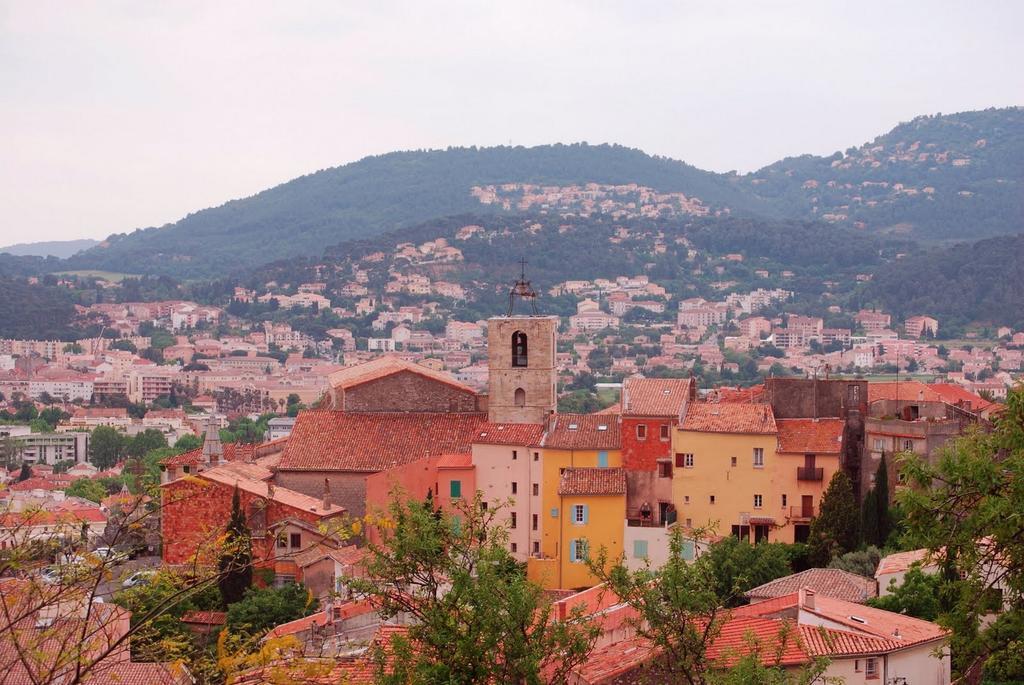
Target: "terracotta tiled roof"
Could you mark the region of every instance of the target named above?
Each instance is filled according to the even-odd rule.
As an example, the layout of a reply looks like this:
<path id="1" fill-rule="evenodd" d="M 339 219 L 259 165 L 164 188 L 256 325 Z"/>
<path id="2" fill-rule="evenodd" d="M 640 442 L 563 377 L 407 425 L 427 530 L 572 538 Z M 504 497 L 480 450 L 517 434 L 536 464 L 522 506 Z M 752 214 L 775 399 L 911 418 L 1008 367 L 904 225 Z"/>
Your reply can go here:
<path id="1" fill-rule="evenodd" d="M 712 403 L 689 403 L 682 428 L 689 431 L 753 434 L 774 434 L 778 431 L 770 404 L 762 404 Z"/>
<path id="2" fill-rule="evenodd" d="M 778 452 L 789 453 L 837 454 L 841 451 L 844 423 L 843 419 L 829 418 L 814 419 L 801 418 L 797 419 L 778 419 L 776 423 L 778 434 Z"/>
<path id="3" fill-rule="evenodd" d="M 77 418 L 128 418 L 127 408 L 84 407 L 77 407 L 72 415 Z"/>
<path id="4" fill-rule="evenodd" d="M 907 572 L 913 564 L 918 563 L 926 564 L 930 557 L 929 550 L 925 549 L 919 549 L 910 551 L 896 553 L 885 556 L 880 561 L 875 573 L 876 577 L 879 575 L 884 575 Z"/>
<path id="5" fill-rule="evenodd" d="M 970 405 L 968 411 L 978 412 L 994 404 L 956 384 L 952 383 L 936 383 L 930 385 L 931 390 L 946 402 L 955 405 L 959 403 Z"/>
<path id="6" fill-rule="evenodd" d="M 446 384 L 469 393 L 476 394 L 476 390 L 462 383 L 449 374 L 431 369 L 425 366 L 404 360 L 395 356 L 383 356 L 364 363 L 344 368 L 329 375 L 328 382 L 332 388 L 347 389 L 371 381 L 386 377 L 401 372 L 411 372 Z"/>
<path id="7" fill-rule="evenodd" d="M 224 625 L 226 622 L 226 612 L 214 611 L 196 611 L 185 612 L 180 620 L 184 623 L 190 623 L 210 625 Z"/>
<path id="8" fill-rule="evenodd" d="M 722 665 L 731 664 L 743 656 L 750 653 L 751 647 L 750 640 L 763 647 L 762 654 L 766 664 L 776 664 L 782 666 L 794 666 L 810 662 L 810 657 L 796 638 L 785 634 L 788 622 L 751 617 L 732 617 L 723 624 L 719 634 L 706 652 L 707 658 L 718 662 Z"/>
<path id="9" fill-rule="evenodd" d="M 227 462 L 252 460 L 259 445 L 244 443 L 225 443 L 223 447 L 222 460 Z M 166 466 L 199 465 L 203 460 L 203 448 L 200 447 L 190 451 L 163 459 L 160 463 Z"/>
<path id="10" fill-rule="evenodd" d="M 437 462 L 438 469 L 459 469 L 472 467 L 472 454 L 446 454 L 441 456 Z"/>
<path id="11" fill-rule="evenodd" d="M 829 629 L 818 626 L 802 625 L 800 629 L 800 638 L 806 651 L 813 656 L 833 657 L 866 654 L 881 654 L 905 647 L 897 641 L 878 638 L 841 630 Z"/>
<path id="12" fill-rule="evenodd" d="M 864 577 L 838 569 L 813 568 L 774 580 L 747 591 L 745 595 L 753 600 L 772 598 L 789 595 L 804 587 L 814 590 L 818 596 L 829 596 L 860 604 L 877 595 L 875 579 Z"/>
<path id="13" fill-rule="evenodd" d="M 533 447 L 540 445 L 544 432 L 544 427 L 539 424 L 507 423 L 488 423 L 481 424 L 479 431 L 473 439 L 473 443 L 478 444 L 504 445 Z"/>
<path id="14" fill-rule="evenodd" d="M 624 495 L 626 491 L 626 474 L 623 468 L 609 468 L 587 467 L 585 468 L 567 468 L 562 472 L 559 484 L 559 495 Z"/>
<path id="15" fill-rule="evenodd" d="M 690 394 L 692 383 L 692 379 L 627 378 L 623 387 L 622 414 L 628 416 L 678 417 Z"/>
<path id="16" fill-rule="evenodd" d="M 872 382 L 868 384 L 868 403 L 884 400 L 895 400 L 942 401 L 942 397 L 928 385 L 917 381 L 904 381 L 899 383 L 893 382 Z"/>
<path id="17" fill-rule="evenodd" d="M 322 499 L 312 497 L 302 493 L 281 487 L 274 487 L 271 493 L 269 485 L 274 473 L 260 465 L 241 462 L 231 462 L 200 472 L 197 477 L 219 483 L 233 488 L 237 485 L 239 489 L 288 507 L 315 514 L 320 517 L 331 517 L 346 513 L 346 509 L 335 503 L 324 509 Z M 181 480 L 164 485 L 163 487 L 173 486 Z"/>
<path id="18" fill-rule="evenodd" d="M 486 415 L 481 413 L 358 413 L 324 410 L 300 412 L 278 466 L 282 470 L 327 470 L 377 472 L 412 462 L 432 454 L 469 453 L 473 441 L 486 421 Z"/>
<path id="19" fill-rule="evenodd" d="M 102 663 L 82 680 L 84 685 L 181 685 L 190 684 L 195 682 L 183 667 L 177 664 L 134 662 L 125 660 L 111 663 Z"/>
<path id="20" fill-rule="evenodd" d="M 733 403 L 749 403 L 760 402 L 764 394 L 764 384 L 760 384 L 746 388 L 718 388 L 714 391 L 719 401 Z"/>
<path id="21" fill-rule="evenodd" d="M 542 442 L 543 447 L 553 449 L 588 450 L 616 450 L 621 448 L 620 424 L 616 417 L 604 415 L 586 414 L 556 414 Z"/>

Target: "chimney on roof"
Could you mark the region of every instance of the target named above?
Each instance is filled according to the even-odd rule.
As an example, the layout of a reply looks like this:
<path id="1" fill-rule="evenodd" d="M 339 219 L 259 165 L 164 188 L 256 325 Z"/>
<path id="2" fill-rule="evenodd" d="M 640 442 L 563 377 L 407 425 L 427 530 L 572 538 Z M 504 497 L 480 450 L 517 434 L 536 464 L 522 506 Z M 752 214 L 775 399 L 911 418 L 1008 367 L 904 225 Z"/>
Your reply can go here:
<path id="1" fill-rule="evenodd" d="M 221 462 L 223 455 L 223 448 L 219 434 L 219 426 L 216 418 L 212 417 L 207 423 L 202 452 L 203 464 L 207 466 L 216 466 Z"/>
<path id="2" fill-rule="evenodd" d="M 275 484 L 271 481 L 267 481 L 267 496 L 268 500 L 272 500 L 275 495 Z"/>
<path id="3" fill-rule="evenodd" d="M 330 483 L 329 478 L 324 478 L 324 489 L 322 507 L 325 511 L 330 509 L 331 505 L 330 496 Z"/>
<path id="4" fill-rule="evenodd" d="M 811 610 L 815 610 L 815 591 L 809 588 L 804 587 L 799 590 L 799 604 L 801 608 L 806 608 Z"/>

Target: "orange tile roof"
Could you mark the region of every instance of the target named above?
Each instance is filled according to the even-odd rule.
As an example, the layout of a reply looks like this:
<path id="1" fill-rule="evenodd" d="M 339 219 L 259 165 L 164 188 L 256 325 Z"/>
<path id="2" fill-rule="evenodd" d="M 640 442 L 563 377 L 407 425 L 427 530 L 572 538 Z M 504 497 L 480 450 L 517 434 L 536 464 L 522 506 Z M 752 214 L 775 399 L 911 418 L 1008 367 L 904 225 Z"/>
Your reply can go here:
<path id="1" fill-rule="evenodd" d="M 868 401 L 871 403 L 882 400 L 893 400 L 942 401 L 942 397 L 928 385 L 917 381 L 903 381 L 898 383 L 894 382 L 869 382 L 868 387 Z"/>
<path id="2" fill-rule="evenodd" d="M 577 450 L 616 450 L 621 448 L 620 424 L 616 417 L 604 415 L 586 414 L 556 414 L 542 442 L 543 448 Z"/>
<path id="3" fill-rule="evenodd" d="M 712 403 L 689 403 L 682 427 L 686 431 L 756 434 L 774 434 L 778 431 L 770 404 L 762 404 Z"/>
<path id="4" fill-rule="evenodd" d="M 492 423 L 488 422 L 481 425 L 477 434 L 473 439 L 474 444 L 504 445 L 533 447 L 540 446 L 544 431 L 544 427 L 539 424 L 507 423 Z"/>
<path id="5" fill-rule="evenodd" d="M 411 372 L 446 384 L 469 393 L 476 394 L 476 389 L 462 383 L 449 374 L 431 369 L 425 366 L 404 360 L 395 356 L 383 356 L 367 362 L 344 368 L 333 373 L 328 376 L 328 383 L 333 388 L 349 389 L 358 385 L 402 372 Z"/>
<path id="6" fill-rule="evenodd" d="M 473 466 L 471 453 L 465 454 L 447 454 L 443 455 L 438 459 L 437 466 L 440 469 L 456 469 L 469 468 Z"/>
<path id="7" fill-rule="evenodd" d="M 800 625 L 799 630 L 800 638 L 805 649 L 810 655 L 828 657 L 880 654 L 901 649 L 905 646 L 896 641 L 873 637 L 847 631 L 808 625 Z"/>
<path id="8" fill-rule="evenodd" d="M 223 449 L 222 460 L 227 462 L 252 460 L 256 450 L 259 445 L 246 443 L 226 443 L 222 445 Z M 160 463 L 166 466 L 197 465 L 203 462 L 203 446 L 199 448 L 163 459 Z"/>
<path id="9" fill-rule="evenodd" d="M 814 419 L 801 418 L 797 419 L 778 419 L 776 423 L 778 434 L 778 452 L 802 454 L 806 453 L 823 454 L 837 454 L 841 452 L 844 423 L 843 419 L 831 418 Z"/>
<path id="10" fill-rule="evenodd" d="M 203 611 L 195 610 L 186 612 L 182 616 L 181 621 L 184 623 L 191 623 L 209 625 L 224 625 L 226 622 L 226 612 L 216 611 Z"/>
<path id="11" fill-rule="evenodd" d="M 737 403 L 747 403 L 760 402 L 764 395 L 765 388 L 764 383 L 746 388 L 727 388 L 723 387 L 717 388 L 713 391 L 717 396 L 718 400 L 722 402 Z"/>
<path id="12" fill-rule="evenodd" d="M 624 383 L 622 394 L 622 415 L 635 416 L 678 417 L 690 395 L 693 380 L 689 379 L 628 378 Z"/>
<path id="13" fill-rule="evenodd" d="M 562 472 L 559 484 L 558 495 L 624 495 L 626 491 L 626 474 L 624 468 L 578 467 L 576 468 L 567 468 Z"/>
<path id="14" fill-rule="evenodd" d="M 805 571 L 780 578 L 761 585 L 746 592 L 745 595 L 753 600 L 787 596 L 805 587 L 814 590 L 818 596 L 829 596 L 857 603 L 861 603 L 877 595 L 876 583 L 873 578 L 868 578 L 839 569 L 823 568 L 813 568 Z"/>
<path id="15" fill-rule="evenodd" d="M 876 577 L 879 575 L 884 575 L 907 572 L 913 564 L 918 563 L 925 564 L 932 556 L 927 548 L 909 551 L 901 552 L 888 555 L 881 559 L 875 573 Z"/>
<path id="16" fill-rule="evenodd" d="M 486 415 L 481 413 L 357 413 L 327 410 L 310 410 L 299 414 L 279 463 L 279 470 L 327 470 L 377 472 L 419 460 L 431 454 L 469 453 L 473 441 L 486 421 Z"/>

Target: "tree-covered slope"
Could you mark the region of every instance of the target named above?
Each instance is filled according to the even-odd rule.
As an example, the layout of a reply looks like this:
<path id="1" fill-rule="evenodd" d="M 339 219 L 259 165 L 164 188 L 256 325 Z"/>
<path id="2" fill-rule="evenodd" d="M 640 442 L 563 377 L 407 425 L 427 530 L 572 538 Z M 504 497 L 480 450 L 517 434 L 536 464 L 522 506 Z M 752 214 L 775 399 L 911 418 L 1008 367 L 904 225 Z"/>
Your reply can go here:
<path id="1" fill-rule="evenodd" d="M 913 255 L 879 268 L 863 295 L 863 304 L 879 304 L 899 318 L 921 314 L 937 317 L 942 325 L 962 326 L 972 322 L 984 322 L 1024 329 L 1024 234 L 986 239 L 973 244 L 962 244 Z"/>
<path id="2" fill-rule="evenodd" d="M 929 240 L 968 240 L 1024 231 L 1024 107 L 918 117 L 869 142 L 825 158 L 809 155 L 785 159 L 736 180 L 738 184 L 757 197 L 774 205 L 777 212 L 792 217 L 815 218 L 840 225 L 880 232 L 893 232 Z"/>
<path id="3" fill-rule="evenodd" d="M 67 267 L 121 270 L 130 263 L 132 271 L 202 277 L 298 255 L 320 255 L 324 247 L 350 239 L 371 236 L 435 218 L 470 211 L 487 211 L 469 192 L 474 185 L 514 182 L 558 184 L 593 182 L 612 184 L 634 183 L 697 197 L 709 205 L 737 210 L 758 209 L 759 200 L 749 199 L 724 176 L 702 171 L 683 163 L 619 146 L 575 144 L 533 147 L 455 148 L 442 151 L 395 152 L 307 175 L 249 197 L 189 215 L 175 224 L 110 237 L 104 244 L 71 259 Z"/>

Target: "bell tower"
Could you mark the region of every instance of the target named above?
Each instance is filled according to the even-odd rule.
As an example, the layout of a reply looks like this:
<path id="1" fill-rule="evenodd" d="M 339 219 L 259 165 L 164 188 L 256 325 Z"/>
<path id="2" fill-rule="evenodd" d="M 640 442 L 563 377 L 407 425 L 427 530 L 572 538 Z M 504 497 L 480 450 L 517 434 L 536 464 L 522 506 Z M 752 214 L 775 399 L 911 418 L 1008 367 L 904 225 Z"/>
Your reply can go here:
<path id="1" fill-rule="evenodd" d="M 509 306 L 505 316 L 488 319 L 488 342 L 489 376 L 488 406 L 489 422 L 543 423 L 557 405 L 556 337 L 559 317 L 539 315 L 536 305 L 537 294 L 525 277 L 525 259 L 521 276 L 509 293 Z M 516 300 L 529 301 L 532 314 L 514 314 Z"/>

